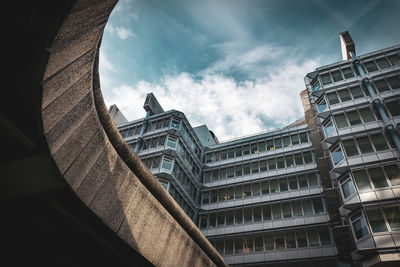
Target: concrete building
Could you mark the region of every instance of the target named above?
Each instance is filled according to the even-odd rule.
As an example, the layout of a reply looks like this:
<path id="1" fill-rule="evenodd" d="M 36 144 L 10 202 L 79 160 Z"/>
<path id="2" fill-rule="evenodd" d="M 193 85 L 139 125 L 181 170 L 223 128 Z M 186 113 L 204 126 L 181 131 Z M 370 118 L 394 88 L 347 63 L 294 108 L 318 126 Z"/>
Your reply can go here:
<path id="1" fill-rule="evenodd" d="M 319 68 L 305 76 L 306 88 L 301 94 L 306 118 L 283 128 L 222 142 L 204 125 L 193 128 L 183 113 L 175 110 L 164 111 L 152 93 L 147 96 L 144 107 L 147 113 L 145 118 L 117 125 L 123 137 L 165 188 L 200 229 L 230 265 L 262 266 L 266 264 L 297 265 L 322 264 L 332 266 L 353 264 L 367 266 L 382 262 L 393 262 L 399 260 L 400 236 L 400 185 L 398 127 L 400 120 L 400 46 L 393 47 L 356 57 L 354 45 L 349 33 L 341 33 L 343 61 Z"/>

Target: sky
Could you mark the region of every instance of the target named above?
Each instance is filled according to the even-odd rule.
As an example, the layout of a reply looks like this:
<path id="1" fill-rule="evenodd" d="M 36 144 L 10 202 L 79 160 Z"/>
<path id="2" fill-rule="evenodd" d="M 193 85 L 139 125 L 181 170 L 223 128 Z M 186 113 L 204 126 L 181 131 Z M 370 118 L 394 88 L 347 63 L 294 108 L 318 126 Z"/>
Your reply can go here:
<path id="1" fill-rule="evenodd" d="M 220 141 L 282 127 L 304 116 L 299 93 L 305 89 L 304 76 L 318 67 L 340 61 L 341 55 L 339 33 L 348 30 L 356 44 L 356 53 L 360 55 L 395 45 L 400 44 L 400 0 L 337 0 L 333 1 L 313 0 L 161 0 L 120 0 L 114 9 L 105 28 L 100 50 L 100 82 L 106 105 L 116 104 L 129 121 L 145 117 L 143 106 L 146 94 L 153 92 L 165 111 L 173 109 L 184 112 L 193 127 L 205 124 L 216 134 Z"/>

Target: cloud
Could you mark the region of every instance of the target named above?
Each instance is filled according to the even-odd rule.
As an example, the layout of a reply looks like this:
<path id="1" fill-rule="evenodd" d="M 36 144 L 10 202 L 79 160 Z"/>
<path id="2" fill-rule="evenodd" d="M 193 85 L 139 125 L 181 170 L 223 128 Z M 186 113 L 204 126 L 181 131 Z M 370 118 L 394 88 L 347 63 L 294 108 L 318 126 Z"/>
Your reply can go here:
<path id="1" fill-rule="evenodd" d="M 129 38 L 130 37 L 136 37 L 136 35 L 130 30 L 123 27 L 115 27 L 110 23 L 108 23 L 105 28 L 105 32 L 113 34 L 114 32 L 121 40 L 125 40 Z"/>
<path id="2" fill-rule="evenodd" d="M 141 108 L 147 93 L 153 92 L 165 110 L 175 109 L 184 112 L 192 126 L 205 124 L 214 131 L 220 140 L 225 140 L 266 130 L 265 121 L 272 122 L 277 126 L 284 126 L 304 116 L 299 94 L 304 88 L 304 70 L 314 70 L 320 63 L 315 61 L 309 61 L 299 64 L 288 61 L 282 66 L 270 71 L 269 76 L 252 81 L 248 80 L 238 83 L 233 79 L 210 71 L 199 79 L 195 79 L 191 74 L 183 72 L 175 76 L 165 76 L 161 84 L 153 84 L 143 81 L 138 82 L 135 86 L 123 85 L 112 89 L 106 104 L 116 104 L 130 121 L 144 116 L 144 110 Z"/>

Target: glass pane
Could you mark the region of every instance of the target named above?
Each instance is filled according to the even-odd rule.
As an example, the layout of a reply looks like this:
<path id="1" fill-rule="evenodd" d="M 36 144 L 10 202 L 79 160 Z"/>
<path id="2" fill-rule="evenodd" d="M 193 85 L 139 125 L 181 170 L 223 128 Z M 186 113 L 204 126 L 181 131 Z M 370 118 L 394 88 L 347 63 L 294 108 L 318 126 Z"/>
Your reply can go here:
<path id="1" fill-rule="evenodd" d="M 287 155 L 289 156 L 285 156 L 286 166 L 287 168 L 295 166 L 294 165 L 293 156 L 291 155 Z"/>
<path id="2" fill-rule="evenodd" d="M 265 182 L 262 182 L 261 185 L 261 193 L 264 195 L 269 194 L 269 184 L 266 180 Z"/>
<path id="3" fill-rule="evenodd" d="M 269 186 L 271 191 L 271 193 L 275 193 L 279 192 L 278 186 L 278 182 L 277 180 L 273 180 L 269 182 Z"/>
<path id="4" fill-rule="evenodd" d="M 216 227 L 216 214 L 210 214 L 209 217 L 209 221 L 208 226 L 209 228 L 213 228 Z"/>
<path id="5" fill-rule="evenodd" d="M 314 199 L 312 200 L 314 208 L 314 210 L 315 214 L 320 214 L 324 213 L 324 208 L 323 206 L 322 199 L 318 198 L 319 199 Z"/>
<path id="6" fill-rule="evenodd" d="M 333 105 L 339 103 L 339 99 L 336 93 L 337 92 L 331 92 L 333 93 L 328 93 L 327 96 L 328 101 L 330 105 Z"/>
<path id="7" fill-rule="evenodd" d="M 259 162 L 252 162 L 251 165 L 251 172 L 253 173 L 257 173 L 259 172 L 258 163 Z"/>
<path id="8" fill-rule="evenodd" d="M 252 195 L 255 196 L 259 196 L 260 194 L 260 185 L 259 183 L 256 183 L 252 184 Z"/>
<path id="9" fill-rule="evenodd" d="M 279 139 L 274 139 L 275 148 L 278 149 L 278 148 L 282 148 L 282 141 L 279 137 Z"/>
<path id="10" fill-rule="evenodd" d="M 257 207 L 255 207 L 253 208 L 253 212 L 254 222 L 258 222 L 262 220 L 261 215 L 261 206 Z"/>
<path id="11" fill-rule="evenodd" d="M 266 142 L 266 146 L 267 150 L 269 150 L 270 151 L 275 149 L 274 145 L 273 140 L 267 140 Z"/>
<path id="12" fill-rule="evenodd" d="M 294 234 L 294 232 L 290 232 L 285 234 L 286 238 L 286 243 L 287 249 L 296 248 L 295 232 Z"/>
<path id="13" fill-rule="evenodd" d="M 295 177 L 290 177 L 289 180 L 289 186 L 291 190 L 296 190 L 298 189 L 297 178 Z"/>
<path id="14" fill-rule="evenodd" d="M 247 175 L 250 174 L 250 164 L 248 163 L 249 164 L 244 164 L 243 167 L 243 175 Z"/>
<path id="15" fill-rule="evenodd" d="M 240 185 L 238 186 L 236 186 L 235 189 L 235 199 L 239 199 L 242 198 L 242 186 Z"/>
<path id="16" fill-rule="evenodd" d="M 240 165 L 236 166 L 235 167 L 235 173 L 236 177 L 238 177 L 242 176 L 242 166 Z"/>
<path id="17" fill-rule="evenodd" d="M 251 237 L 247 237 L 245 238 L 244 239 L 244 253 L 249 253 L 253 252 L 253 238 Z"/>
<path id="18" fill-rule="evenodd" d="M 265 250 L 274 250 L 274 245 L 273 236 L 271 234 L 268 234 L 264 235 L 264 240 Z"/>
<path id="19" fill-rule="evenodd" d="M 388 231 L 381 213 L 380 210 L 381 209 L 370 209 L 372 210 L 367 210 L 366 212 L 369 222 L 371 226 L 372 232 L 376 233 Z"/>
<path id="20" fill-rule="evenodd" d="M 365 171 L 364 170 L 360 170 L 358 171 L 354 171 L 353 173 L 357 186 L 360 191 L 363 190 L 367 190 L 372 188 L 368 179 L 368 177 Z"/>
<path id="21" fill-rule="evenodd" d="M 242 224 L 243 222 L 243 210 L 239 209 L 240 210 L 235 210 L 235 223 L 238 224 Z"/>
<path id="22" fill-rule="evenodd" d="M 364 64 L 365 66 L 369 73 L 370 72 L 377 71 L 378 69 L 375 63 L 373 62 L 375 61 L 368 61 L 370 62 L 365 62 Z"/>
<path id="23" fill-rule="evenodd" d="M 341 185 L 342 190 L 344 198 L 345 199 L 346 199 L 354 193 L 355 191 L 353 183 L 351 179 L 346 179 Z"/>
<path id="24" fill-rule="evenodd" d="M 299 134 L 301 142 L 302 143 L 308 143 L 308 140 L 307 133 L 301 133 Z"/>
<path id="25" fill-rule="evenodd" d="M 266 148 L 265 143 L 264 141 L 260 141 L 262 142 L 258 142 L 258 146 L 259 152 L 264 152 Z"/>
<path id="26" fill-rule="evenodd" d="M 236 152 L 235 153 L 236 157 L 238 157 L 242 156 L 242 147 L 236 147 Z"/>
<path id="27" fill-rule="evenodd" d="M 341 100 L 341 102 L 343 102 L 351 100 L 351 97 L 349 91 L 346 89 L 342 90 L 339 90 L 338 93 Z"/>
<path id="28" fill-rule="evenodd" d="M 365 137 L 361 137 L 356 139 L 359 146 L 360 150 L 362 154 L 369 153 L 373 152 L 373 149 L 370 142 L 368 137 L 366 135 Z"/>
<path id="29" fill-rule="evenodd" d="M 264 221 L 268 221 L 272 219 L 271 216 L 271 210 L 270 206 L 263 206 L 262 209 L 263 215 L 263 219 Z"/>
<path id="30" fill-rule="evenodd" d="M 226 190 L 224 189 L 219 189 L 219 192 L 218 201 L 221 202 L 226 200 Z"/>
<path id="31" fill-rule="evenodd" d="M 244 211 L 244 222 L 247 223 L 251 223 L 252 221 L 252 209 L 250 208 L 245 208 Z"/>
<path id="32" fill-rule="evenodd" d="M 203 192 L 203 199 L 202 203 L 205 204 L 209 204 L 210 198 L 210 193 L 209 191 L 207 192 Z"/>
<path id="33" fill-rule="evenodd" d="M 228 255 L 233 254 L 233 239 L 226 239 L 225 242 L 225 255 Z"/>
<path id="34" fill-rule="evenodd" d="M 375 134 L 370 136 L 373 144 L 374 144 L 376 150 L 378 151 L 387 150 L 388 148 L 388 144 L 387 146 L 386 140 L 382 134 Z"/>
<path id="35" fill-rule="evenodd" d="M 251 184 L 245 184 L 247 185 L 243 185 L 243 197 L 251 197 Z"/>
<path id="36" fill-rule="evenodd" d="M 254 247 L 255 245 L 254 249 L 257 253 L 257 251 L 262 251 L 264 250 L 263 243 L 263 237 L 261 236 L 254 236 Z"/>
<path id="37" fill-rule="evenodd" d="M 283 138 L 283 146 L 286 147 L 291 146 L 290 137 L 291 136 L 286 136 L 284 137 Z"/>
<path id="38" fill-rule="evenodd" d="M 357 112 L 358 111 L 351 111 L 353 112 L 348 112 L 346 113 L 349 121 L 350 125 L 354 126 L 355 125 L 361 124 L 362 123 L 360 118 Z"/>
<path id="39" fill-rule="evenodd" d="M 400 229 L 400 208 L 399 206 L 395 207 L 384 207 L 383 210 L 385 214 L 387 220 L 391 229 L 392 230 L 396 230 Z"/>
<path id="40" fill-rule="evenodd" d="M 374 168 L 368 169 L 371 179 L 375 188 L 380 188 L 387 187 L 388 185 L 382 170 L 380 167 L 376 167 L 378 168 Z"/>
<path id="41" fill-rule="evenodd" d="M 349 157 L 354 156 L 359 154 L 357 149 L 355 141 L 351 139 L 352 140 L 343 141 L 344 148 L 347 156 Z"/>
<path id="42" fill-rule="evenodd" d="M 302 176 L 298 176 L 299 186 L 301 189 L 304 188 L 308 188 L 308 184 L 307 182 L 306 175 L 300 175 Z"/>
<path id="43" fill-rule="evenodd" d="M 279 184 L 280 192 L 283 192 L 288 191 L 287 179 L 285 178 L 279 180 Z"/>
<path id="44" fill-rule="evenodd" d="M 227 158 L 227 150 L 222 150 L 221 153 L 221 160 L 226 160 Z"/>
<path id="45" fill-rule="evenodd" d="M 303 162 L 303 158 L 301 154 L 302 153 L 297 153 L 299 154 L 295 154 L 294 157 L 296 165 L 301 165 L 305 164 Z"/>
<path id="46" fill-rule="evenodd" d="M 304 215 L 312 215 L 314 214 L 312 208 L 311 200 L 302 200 L 302 204 L 304 213 Z"/>
<path id="47" fill-rule="evenodd" d="M 386 102 L 385 104 L 390 113 L 392 117 L 399 116 L 400 116 L 400 100 L 392 102 Z"/>
<path id="48" fill-rule="evenodd" d="M 271 159 L 268 159 L 268 166 L 269 170 L 274 170 L 276 169 L 276 165 L 275 158 Z"/>
<path id="49" fill-rule="evenodd" d="M 343 74 L 346 79 L 353 77 L 354 77 L 354 74 L 351 68 L 346 68 L 342 69 Z"/>
<path id="50" fill-rule="evenodd" d="M 296 202 L 292 202 L 293 212 L 293 216 L 295 217 L 299 217 L 303 216 L 302 210 L 301 203 L 300 201 L 294 201 Z"/>
<path id="51" fill-rule="evenodd" d="M 349 88 L 350 91 L 354 99 L 360 98 L 364 96 L 363 92 L 359 86 L 357 86 Z"/>
<path id="52" fill-rule="evenodd" d="M 331 74 L 334 82 L 336 82 L 342 80 L 343 80 L 343 78 L 339 70 L 335 71 L 334 70 Z"/>
<path id="53" fill-rule="evenodd" d="M 235 241 L 235 254 L 238 254 L 243 253 L 243 239 L 241 238 L 236 238 Z"/>
<path id="54" fill-rule="evenodd" d="M 362 118 L 365 124 L 366 123 L 370 122 L 375 121 L 375 118 L 370 108 L 363 108 L 365 109 L 360 109 L 359 111 Z"/>
<path id="55" fill-rule="evenodd" d="M 234 158 L 235 153 L 233 152 L 235 152 L 234 148 L 232 148 L 228 150 L 228 158 Z"/>
<path id="56" fill-rule="evenodd" d="M 275 240 L 275 246 L 276 250 L 281 250 L 285 249 L 285 241 L 282 233 L 278 233 L 280 234 L 275 234 L 274 238 Z"/>
<path id="57" fill-rule="evenodd" d="M 274 204 L 276 205 L 272 205 L 272 210 L 273 218 L 274 220 L 281 219 L 282 217 L 281 212 L 281 208 L 280 204 Z"/>
<path id="58" fill-rule="evenodd" d="M 384 58 L 380 58 L 375 60 L 380 69 L 384 69 L 390 67 L 390 66 L 386 59 Z"/>
<path id="59" fill-rule="evenodd" d="M 400 64 L 400 59 L 399 55 L 395 54 L 393 55 L 388 56 L 389 61 L 391 62 L 393 66 L 398 65 Z"/>
<path id="60" fill-rule="evenodd" d="M 278 169 L 285 168 L 284 157 L 281 157 L 277 158 L 277 165 Z"/>
<path id="61" fill-rule="evenodd" d="M 217 225 L 220 226 L 224 226 L 225 224 L 225 213 L 218 213 L 217 216 Z"/>
<path id="62" fill-rule="evenodd" d="M 324 129 L 325 137 L 329 137 L 335 130 L 333 125 L 331 121 L 330 121 L 324 125 Z"/>
<path id="63" fill-rule="evenodd" d="M 265 160 L 263 160 L 259 162 L 260 172 L 264 172 L 267 171 L 267 161 Z"/>
<path id="64" fill-rule="evenodd" d="M 290 203 L 282 203 L 283 217 L 286 218 L 291 218 L 292 216 L 291 207 Z"/>
<path id="65" fill-rule="evenodd" d="M 217 202 L 218 196 L 218 190 L 214 190 L 212 191 L 211 192 L 211 203 L 213 203 Z"/>
<path id="66" fill-rule="evenodd" d="M 226 196 L 227 200 L 233 200 L 234 196 L 234 188 L 232 187 L 230 187 L 226 189 Z"/>
<path id="67" fill-rule="evenodd" d="M 200 228 L 203 229 L 207 228 L 207 226 L 208 216 L 206 215 L 201 215 L 200 224 Z"/>
<path id="68" fill-rule="evenodd" d="M 300 140 L 299 142 L 299 136 L 296 134 L 292 135 L 291 136 L 292 145 L 299 144 Z"/>
<path id="69" fill-rule="evenodd" d="M 379 81 L 374 81 L 375 86 L 378 91 L 382 93 L 382 92 L 389 91 L 389 87 L 385 80 L 377 80 Z"/>
<path id="70" fill-rule="evenodd" d="M 322 229 L 318 231 L 319 233 L 320 238 L 321 242 L 321 245 L 330 245 L 331 243 L 330 235 L 328 229 Z"/>
<path id="71" fill-rule="evenodd" d="M 366 223 L 364 217 L 362 216 L 360 217 L 356 216 L 354 216 L 359 218 L 352 219 L 352 221 L 353 229 L 355 233 L 357 239 L 359 239 L 367 235 L 368 235 L 368 231 Z"/>
<path id="72" fill-rule="evenodd" d="M 331 154 L 331 155 L 334 165 L 336 165 L 341 162 L 344 158 L 342 151 L 340 147 L 338 147 L 338 148 L 334 150 Z"/>
<path id="73" fill-rule="evenodd" d="M 392 89 L 399 89 L 400 87 L 400 78 L 396 76 L 391 77 L 387 78 L 387 80 L 390 85 Z"/>
<path id="74" fill-rule="evenodd" d="M 315 173 L 312 173 L 307 175 L 308 179 L 309 187 L 314 187 L 319 185 L 317 177 Z"/>
<path id="75" fill-rule="evenodd" d="M 255 144 L 251 144 L 251 154 L 258 154 L 259 153 L 257 145 L 257 143 L 253 143 Z"/>
<path id="76" fill-rule="evenodd" d="M 344 115 L 345 114 L 337 114 L 339 115 L 334 115 L 335 120 L 336 124 L 339 129 L 343 128 L 348 127 L 348 124 L 346 119 Z"/>
<path id="77" fill-rule="evenodd" d="M 389 166 L 384 166 L 384 171 L 385 169 L 386 174 L 388 177 L 392 186 L 400 185 L 400 167 L 399 169 L 398 165 L 387 165 Z"/>
<path id="78" fill-rule="evenodd" d="M 250 146 L 248 145 L 244 146 L 243 147 L 243 155 L 249 155 L 250 153 Z"/>
<path id="79" fill-rule="evenodd" d="M 320 244 L 319 245 L 319 240 L 317 231 L 313 230 L 307 232 L 310 246 L 319 246 Z"/>
<path id="80" fill-rule="evenodd" d="M 327 74 L 325 74 L 321 75 L 321 78 L 322 82 L 324 85 L 329 84 L 332 82 L 330 76 L 328 72 Z"/>
<path id="81" fill-rule="evenodd" d="M 308 246 L 306 235 L 304 231 L 299 231 L 301 232 L 296 232 L 297 242 L 299 248 L 306 247 Z"/>
<path id="82" fill-rule="evenodd" d="M 226 214 L 226 225 L 228 225 L 226 226 L 233 225 L 234 216 L 234 212 L 232 211 L 227 211 Z"/>

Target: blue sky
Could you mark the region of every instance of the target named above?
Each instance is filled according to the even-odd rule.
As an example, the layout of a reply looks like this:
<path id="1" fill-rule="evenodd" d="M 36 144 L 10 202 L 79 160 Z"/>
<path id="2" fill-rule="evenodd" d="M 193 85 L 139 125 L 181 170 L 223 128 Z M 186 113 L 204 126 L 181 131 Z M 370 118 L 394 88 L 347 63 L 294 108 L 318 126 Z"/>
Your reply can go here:
<path id="1" fill-rule="evenodd" d="M 153 92 L 165 110 L 176 109 L 184 112 L 193 126 L 205 124 L 222 140 L 228 139 L 284 126 L 304 116 L 299 94 L 304 88 L 304 76 L 319 66 L 341 61 L 339 33 L 348 29 L 356 44 L 356 54 L 363 54 L 400 43 L 400 15 L 400 1 L 380 0 L 325 1 L 315 0 L 243 0 L 179 0 L 175 1 L 137 0 L 120 0 L 113 11 L 105 29 L 100 52 L 100 77 L 103 94 L 107 105 L 116 104 L 130 121 L 145 116 L 142 106 L 147 93 Z"/>

